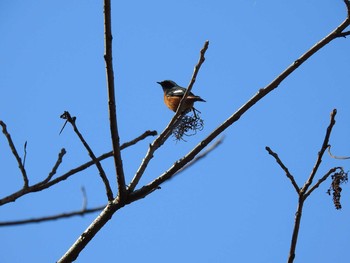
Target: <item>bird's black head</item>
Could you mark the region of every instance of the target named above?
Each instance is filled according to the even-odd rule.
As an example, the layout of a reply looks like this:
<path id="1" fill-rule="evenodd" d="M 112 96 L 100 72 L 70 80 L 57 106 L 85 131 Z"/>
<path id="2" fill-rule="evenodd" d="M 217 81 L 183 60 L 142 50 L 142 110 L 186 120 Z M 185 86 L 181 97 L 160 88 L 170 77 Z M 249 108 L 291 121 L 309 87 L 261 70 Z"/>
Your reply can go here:
<path id="1" fill-rule="evenodd" d="M 157 83 L 161 85 L 163 89 L 163 90 L 167 90 L 175 87 L 178 86 L 174 81 L 168 80 L 163 80 L 165 81 L 157 82 Z"/>

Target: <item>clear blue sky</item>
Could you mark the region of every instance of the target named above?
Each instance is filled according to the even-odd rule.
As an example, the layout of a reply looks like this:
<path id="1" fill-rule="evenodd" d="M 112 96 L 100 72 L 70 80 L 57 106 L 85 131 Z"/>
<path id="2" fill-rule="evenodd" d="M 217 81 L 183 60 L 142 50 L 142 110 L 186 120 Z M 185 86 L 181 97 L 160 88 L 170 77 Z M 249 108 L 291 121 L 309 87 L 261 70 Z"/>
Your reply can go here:
<path id="1" fill-rule="evenodd" d="M 150 196 L 119 211 L 81 254 L 76 262 L 285 262 L 288 254 L 297 199 L 294 189 L 274 160 L 264 149 L 267 145 L 277 152 L 295 177 L 299 185 L 303 184 L 311 171 L 322 142 L 332 108 L 338 108 L 337 122 L 330 141 L 335 155 L 350 155 L 350 111 L 349 95 L 350 39 L 338 39 L 319 52 L 225 132 L 225 143 L 189 170 L 164 185 Z M 171 139 L 155 155 L 141 183 L 146 183 L 158 176 L 202 139 L 310 47 L 336 27 L 345 17 L 345 8 L 342 0 L 278 1 L 241 0 L 237 1 L 158 1 L 113 1 L 114 60 L 118 115 L 121 142 L 129 141 L 149 129 L 162 130 L 173 115 L 163 104 L 161 87 L 155 82 L 170 78 L 187 87 L 205 39 L 211 41 L 205 61 L 192 91 L 208 101 L 198 105 L 205 123 L 205 129 L 186 141 L 177 143 Z M 104 59 L 102 1 L 33 1 L 3 0 L 0 4 L 0 119 L 6 122 L 20 153 L 24 142 L 28 141 L 26 166 L 31 183 L 38 182 L 49 173 L 62 146 L 68 151 L 59 170 L 59 175 L 90 159 L 69 125 L 59 137 L 63 122 L 59 117 L 66 109 L 77 118 L 77 124 L 97 155 L 111 150 L 109 133 Z M 335 211 L 331 198 L 325 194 L 331 181 L 327 181 L 307 200 L 302 220 L 295 262 L 350 262 L 350 256 L 350 193 L 348 186 L 344 187 L 341 211 Z M 59 259 L 98 214 L 68 220 L 0 229 L 0 262 L 53 262 Z M 0 221 L 48 215 L 80 209 L 82 202 L 81 186 L 86 188 L 89 208 L 100 205 L 107 201 L 97 169 L 93 167 L 46 191 L 29 195 L 0 208 Z M 0 143 L 1 198 L 17 190 L 22 186 L 21 176 L 5 139 L 1 134 Z M 127 183 L 131 179 L 151 142 L 150 138 L 122 152 Z M 349 161 L 337 161 L 325 156 L 319 172 L 320 176 L 334 166 L 350 167 Z M 112 160 L 103 163 L 111 181 L 115 187 Z"/>

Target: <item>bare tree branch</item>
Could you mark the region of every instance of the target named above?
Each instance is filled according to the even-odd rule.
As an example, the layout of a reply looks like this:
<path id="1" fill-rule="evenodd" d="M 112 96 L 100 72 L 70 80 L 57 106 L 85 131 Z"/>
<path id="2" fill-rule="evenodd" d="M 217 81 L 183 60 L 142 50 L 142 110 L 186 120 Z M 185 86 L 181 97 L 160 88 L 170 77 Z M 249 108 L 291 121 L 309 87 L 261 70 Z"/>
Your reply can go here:
<path id="1" fill-rule="evenodd" d="M 82 188 L 83 198 L 83 205 L 81 210 L 74 211 L 67 213 L 62 213 L 55 215 L 41 217 L 29 219 L 9 221 L 0 222 L 0 226 L 7 226 L 20 225 L 32 223 L 37 223 L 50 221 L 55 220 L 63 219 L 75 216 L 82 216 L 86 214 L 93 213 L 101 210 L 106 207 L 106 205 L 93 208 L 87 209 L 87 199 L 84 187 Z M 178 171 L 176 175 L 178 175 L 186 170 L 192 166 L 206 156 L 220 145 L 223 141 L 223 137 L 222 137 L 209 147 L 204 152 L 199 155 L 191 162 L 182 169 Z M 112 154 L 110 151 L 110 157 Z"/>
<path id="2" fill-rule="evenodd" d="M 203 48 L 201 49 L 200 54 L 199 60 L 194 69 L 194 71 L 189 84 L 184 95 L 183 96 L 178 106 L 178 108 L 176 112 L 174 117 L 181 114 L 183 110 L 184 104 L 188 96 L 189 95 L 196 80 L 196 78 L 201 67 L 205 60 L 205 54 L 209 46 L 209 40 L 205 41 Z"/>
<path id="3" fill-rule="evenodd" d="M 13 226 L 27 224 L 34 223 L 38 223 L 56 220 L 65 218 L 69 218 L 75 216 L 82 216 L 99 211 L 100 211 L 106 206 L 101 206 L 96 208 L 88 209 L 84 209 L 77 211 L 65 213 L 58 214 L 56 215 L 29 219 L 13 221 L 6 221 L 0 222 L 0 227 L 9 226 Z"/>
<path id="4" fill-rule="evenodd" d="M 288 169 L 283 163 L 280 159 L 278 155 L 269 148 L 271 147 L 266 146 L 265 150 L 266 149 L 270 155 L 274 157 L 276 161 L 285 172 L 287 177 L 289 178 L 297 193 L 298 195 L 300 189 L 295 180 L 293 175 L 290 173 Z"/>
<path id="5" fill-rule="evenodd" d="M 112 55 L 112 40 L 111 17 L 111 0 L 104 0 L 104 15 L 105 37 L 105 53 L 104 57 L 106 65 L 107 82 L 108 92 L 109 119 L 110 121 L 110 129 L 113 151 L 114 160 L 119 193 L 119 199 L 124 200 L 126 196 L 126 189 L 124 173 L 122 160 L 121 156 L 120 141 L 117 123 L 116 103 L 115 98 L 115 90 L 114 77 Z"/>
<path id="6" fill-rule="evenodd" d="M 194 69 L 194 71 L 189 85 L 186 92 L 183 97 L 181 101 L 175 114 L 167 126 L 164 130 L 154 141 L 149 147 L 148 151 L 136 173 L 134 177 L 128 187 L 128 191 L 131 192 L 134 190 L 142 176 L 150 161 L 153 157 L 154 153 L 166 140 L 170 135 L 173 128 L 176 124 L 182 117 L 182 108 L 184 104 L 185 99 L 188 95 L 192 88 L 199 70 L 205 59 L 204 56 L 207 49 L 209 45 L 209 41 L 206 41 L 203 47 L 200 52 L 200 57 L 198 62 Z"/>
<path id="7" fill-rule="evenodd" d="M 312 192 L 333 173 L 338 169 L 343 169 L 340 167 L 336 167 L 329 170 L 323 177 L 318 180 L 318 182 L 309 189 L 322 161 L 322 158 L 325 152 L 329 145 L 328 144 L 332 129 L 335 124 L 335 116 L 337 112 L 335 108 L 331 114 L 331 118 L 329 126 L 327 128 L 326 134 L 322 144 L 321 150 L 318 153 L 318 157 L 309 177 L 302 188 L 300 189 L 298 199 L 298 205 L 297 210 L 295 214 L 295 222 L 293 230 L 289 254 L 288 259 L 288 263 L 294 263 L 295 253 L 299 231 L 301 219 L 303 209 L 303 205 L 305 201 Z"/>
<path id="8" fill-rule="evenodd" d="M 41 191 L 69 178 L 71 176 L 86 169 L 91 166 L 95 164 L 94 161 L 90 161 L 75 168 L 51 181 L 48 181 L 47 178 L 51 179 L 54 174 L 55 174 L 59 164 L 62 162 L 63 155 L 66 153 L 64 148 L 62 149 L 59 155 L 59 157 L 54 167 L 48 177 L 42 181 L 34 185 L 20 190 L 10 195 L 0 199 L 0 206 L 10 202 L 14 202 L 19 198 L 29 193 Z M 133 145 L 149 136 L 153 136 L 157 135 L 157 131 L 150 131 L 148 130 L 138 137 L 132 140 L 121 145 L 121 150 L 122 150 Z M 113 152 L 111 151 L 96 158 L 99 162 L 113 156 Z"/>
<path id="9" fill-rule="evenodd" d="M 10 134 L 8 133 L 6 124 L 2 121 L 0 119 L 0 124 L 2 127 L 2 131 L 5 136 L 6 137 L 11 150 L 17 161 L 18 165 L 18 166 L 22 174 L 24 184 L 23 188 L 27 188 L 29 184 L 29 182 L 25 168 L 20 157 L 19 156 L 15 146 L 13 142 Z"/>
<path id="10" fill-rule="evenodd" d="M 343 31 L 350 23 L 350 17 L 347 17 L 342 23 L 324 38 L 318 42 L 300 57 L 269 84 L 264 88 L 259 90 L 257 94 L 255 95 L 217 128 L 203 140 L 185 156 L 179 160 L 168 170 L 163 174 L 148 184 L 133 193 L 133 195 L 139 196 L 139 198 L 143 198 L 148 192 L 158 188 L 160 184 L 167 180 L 172 176 L 180 169 L 189 162 L 203 149 L 221 133 L 239 119 L 242 115 L 273 90 L 279 86 L 281 82 L 285 79 L 292 73 L 302 64 L 314 54 L 333 40 L 337 38 L 339 33 Z"/>
<path id="11" fill-rule="evenodd" d="M 300 226 L 301 219 L 303 208 L 303 206 L 305 199 L 301 198 L 299 198 L 297 209 L 295 215 L 295 220 L 294 225 L 291 242 L 289 254 L 287 263 L 293 263 L 295 256 L 296 245 L 297 243 Z"/>
<path id="12" fill-rule="evenodd" d="M 308 179 L 300 191 L 303 193 L 305 193 L 308 189 L 310 185 L 311 185 L 314 178 L 322 161 L 322 157 L 323 157 L 325 151 L 327 150 L 330 136 L 332 129 L 335 124 L 335 118 L 337 111 L 338 110 L 334 109 L 331 114 L 331 118 L 330 123 L 327 129 L 326 133 L 321 149 L 318 153 L 318 157 L 310 175 Z"/>
<path id="13" fill-rule="evenodd" d="M 63 148 L 59 154 L 58 159 L 51 172 L 46 179 L 32 186 L 23 187 L 23 188 L 16 192 L 12 194 L 1 199 L 0 200 L 0 206 L 10 202 L 14 202 L 15 201 L 20 197 L 27 194 L 32 192 L 36 192 L 48 187 L 46 181 L 50 180 L 51 177 L 55 174 L 58 167 L 62 162 L 62 159 L 66 152 L 64 148 Z"/>
<path id="14" fill-rule="evenodd" d="M 45 184 L 51 180 L 52 178 L 56 173 L 59 166 L 62 162 L 63 161 L 63 157 L 66 153 L 66 150 L 63 148 L 62 148 L 58 156 L 58 158 L 55 164 L 52 169 L 52 170 L 49 174 L 47 178 L 41 182 L 41 184 Z"/>
<path id="15" fill-rule="evenodd" d="M 239 119 L 247 110 L 273 90 L 278 87 L 280 83 L 299 67 L 303 63 L 318 51 L 334 39 L 349 25 L 350 21 L 349 17 L 327 36 L 305 53 L 268 85 L 262 89 L 237 111 L 232 115 L 222 124 L 210 134 L 207 138 L 202 141 L 191 151 L 188 154 L 178 161 L 164 173 L 150 183 L 133 192 L 147 165 L 152 157 L 156 147 L 158 148 L 165 141 L 158 139 L 161 136 L 166 139 L 167 133 L 163 132 L 155 141 L 149 150 L 138 171 L 129 186 L 129 194 L 124 202 L 122 198 L 117 198 L 108 204 L 99 215 L 76 241 L 58 262 L 71 262 L 75 260 L 79 254 L 102 227 L 110 220 L 112 216 L 117 210 L 126 205 L 146 196 L 158 188 L 160 184 L 171 178 L 175 173 L 196 157 L 199 152 L 203 149 L 221 133 Z M 302 212 L 303 199 L 300 199 L 298 211 Z M 348 1 L 344 0 L 350 14 Z M 296 223 L 296 228 L 299 229 L 299 224 Z M 292 262 L 294 258 L 294 254 L 289 258 L 292 258 Z M 161 144 L 155 146 L 155 142 Z M 295 231 L 296 235 L 297 236 L 298 231 Z M 174 117 L 174 122 L 177 120 Z M 299 218 L 296 215 L 296 220 Z M 299 221 L 300 224 L 300 216 Z"/>
<path id="16" fill-rule="evenodd" d="M 113 200 L 113 193 L 107 177 L 101 164 L 96 157 L 91 148 L 82 135 L 78 129 L 76 125 L 76 117 L 71 117 L 70 113 L 66 110 L 61 116 L 61 118 L 66 119 L 72 126 L 74 131 L 77 135 L 88 152 L 89 155 L 95 164 L 99 172 L 101 178 L 105 186 L 106 192 L 107 197 L 109 201 Z"/>

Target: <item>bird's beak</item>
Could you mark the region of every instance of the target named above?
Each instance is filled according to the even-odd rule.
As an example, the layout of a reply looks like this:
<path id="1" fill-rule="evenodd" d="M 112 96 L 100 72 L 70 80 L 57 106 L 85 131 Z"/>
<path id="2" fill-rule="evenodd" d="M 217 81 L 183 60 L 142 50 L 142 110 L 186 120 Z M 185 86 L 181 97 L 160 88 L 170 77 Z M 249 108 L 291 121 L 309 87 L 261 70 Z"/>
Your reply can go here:
<path id="1" fill-rule="evenodd" d="M 159 84 L 161 84 L 161 82 L 156 82 Z"/>

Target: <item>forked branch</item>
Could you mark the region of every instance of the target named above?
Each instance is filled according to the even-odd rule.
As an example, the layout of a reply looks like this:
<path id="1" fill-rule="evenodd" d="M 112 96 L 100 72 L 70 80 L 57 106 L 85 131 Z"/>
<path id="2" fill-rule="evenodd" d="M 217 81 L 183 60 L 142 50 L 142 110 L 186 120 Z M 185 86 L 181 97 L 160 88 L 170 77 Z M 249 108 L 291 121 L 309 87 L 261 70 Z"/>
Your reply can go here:
<path id="1" fill-rule="evenodd" d="M 298 203 L 297 210 L 295 214 L 295 220 L 288 259 L 288 263 L 292 263 L 294 261 L 296 248 L 299 232 L 300 225 L 303 209 L 303 205 L 306 200 L 314 190 L 318 188 L 321 184 L 331 176 L 334 176 L 339 170 L 338 174 L 343 175 L 347 179 L 347 174 L 345 175 L 342 167 L 336 167 L 332 168 L 325 174 L 313 185 L 312 184 L 316 174 L 318 172 L 324 153 L 329 146 L 329 141 L 332 130 L 335 124 L 336 109 L 334 109 L 331 114 L 330 123 L 328 127 L 320 150 L 317 156 L 316 162 L 310 174 L 303 187 L 299 189 L 299 188 L 295 181 L 294 177 L 290 174 L 289 170 L 282 162 L 276 153 L 274 153 L 268 146 L 266 149 L 270 155 L 274 157 L 277 162 L 286 174 L 286 175 L 290 180 L 298 195 Z M 337 201 L 337 207 L 341 207 L 339 199 L 340 199 L 340 195 L 338 192 Z"/>
<path id="2" fill-rule="evenodd" d="M 50 187 L 63 181 L 67 179 L 73 175 L 78 173 L 86 169 L 95 164 L 93 160 L 87 162 L 61 175 L 54 179 L 52 179 L 56 173 L 59 165 L 62 163 L 63 157 L 66 153 L 66 150 L 63 148 L 60 152 L 57 160 L 52 170 L 47 177 L 43 180 L 33 185 L 26 188 L 22 188 L 22 189 L 8 196 L 4 197 L 0 200 L 0 206 L 10 202 L 14 202 L 19 198 L 30 193 L 34 192 L 38 192 Z M 121 145 L 121 150 L 122 150 L 133 145 L 149 136 L 153 136 L 157 135 L 157 131 L 150 131 L 148 130 L 141 135 L 134 139 Z M 95 159 L 99 162 L 113 156 L 113 151 L 105 153 Z"/>

